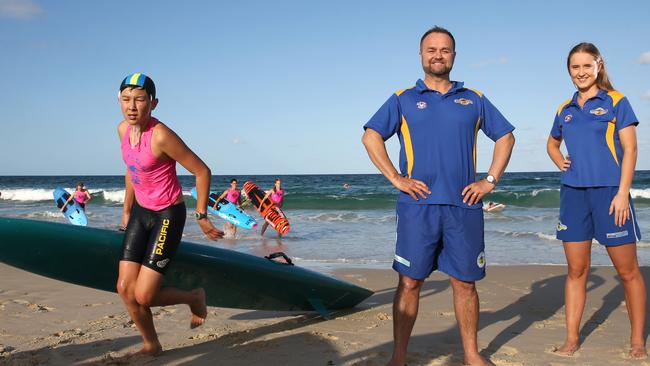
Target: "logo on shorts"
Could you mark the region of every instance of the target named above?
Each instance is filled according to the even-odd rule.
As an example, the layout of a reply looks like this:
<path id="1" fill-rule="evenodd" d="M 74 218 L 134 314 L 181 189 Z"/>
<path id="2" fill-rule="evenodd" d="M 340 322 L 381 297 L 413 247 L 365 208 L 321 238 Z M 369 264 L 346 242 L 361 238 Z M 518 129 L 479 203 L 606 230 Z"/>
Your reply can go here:
<path id="1" fill-rule="evenodd" d="M 572 119 L 573 118 L 572 114 L 569 114 L 565 116 L 564 121 L 567 123 L 569 123 Z"/>
<path id="2" fill-rule="evenodd" d="M 158 241 L 156 245 L 155 254 L 159 255 L 163 255 L 164 248 L 166 240 L 168 226 L 169 228 L 170 221 L 169 219 L 165 219 L 162 221 L 162 225 L 159 237 L 158 236 Z"/>
<path id="3" fill-rule="evenodd" d="M 416 107 L 419 109 L 423 109 L 427 108 L 427 103 L 423 101 L 419 101 L 416 103 Z"/>
<path id="4" fill-rule="evenodd" d="M 598 116 L 606 114 L 608 111 L 608 110 L 601 107 L 598 108 L 590 110 L 590 113 Z"/>
<path id="5" fill-rule="evenodd" d="M 606 233 L 606 237 L 609 239 L 614 238 L 618 238 L 628 236 L 628 231 L 626 230 L 623 231 L 611 233 Z"/>
<path id="6" fill-rule="evenodd" d="M 556 227 L 556 230 L 559 231 L 567 230 L 568 228 L 567 226 L 560 222 L 559 221 Z"/>
<path id="7" fill-rule="evenodd" d="M 469 105 L 474 103 L 471 100 L 463 98 L 458 98 L 460 99 L 455 99 L 454 102 L 455 103 L 463 105 Z"/>
<path id="8" fill-rule="evenodd" d="M 478 255 L 477 260 L 477 266 L 480 268 L 484 268 L 486 264 L 485 255 L 485 254 L 483 251 Z"/>
<path id="9" fill-rule="evenodd" d="M 167 265 L 170 260 L 169 258 L 162 260 L 157 262 L 156 264 L 159 268 L 163 268 Z"/>

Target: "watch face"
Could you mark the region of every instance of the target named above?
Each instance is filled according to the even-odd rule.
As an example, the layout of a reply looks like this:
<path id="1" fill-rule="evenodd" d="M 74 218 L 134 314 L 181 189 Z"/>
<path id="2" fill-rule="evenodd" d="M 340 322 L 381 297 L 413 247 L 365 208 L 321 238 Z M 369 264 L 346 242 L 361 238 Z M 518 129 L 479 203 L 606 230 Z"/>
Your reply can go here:
<path id="1" fill-rule="evenodd" d="M 486 178 L 486 179 L 489 183 L 493 183 L 495 182 L 495 178 L 493 176 L 489 175 Z"/>

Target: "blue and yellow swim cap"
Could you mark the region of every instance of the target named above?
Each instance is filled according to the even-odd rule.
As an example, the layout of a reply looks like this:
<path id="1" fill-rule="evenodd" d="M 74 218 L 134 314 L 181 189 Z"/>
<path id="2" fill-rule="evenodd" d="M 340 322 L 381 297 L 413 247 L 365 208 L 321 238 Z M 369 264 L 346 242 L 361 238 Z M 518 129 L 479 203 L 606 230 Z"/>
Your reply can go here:
<path id="1" fill-rule="evenodd" d="M 140 73 L 133 73 L 125 77 L 121 83 L 120 88 L 120 92 L 129 87 L 138 87 L 144 89 L 148 93 L 152 100 L 156 98 L 156 89 L 153 80 L 144 74 Z"/>

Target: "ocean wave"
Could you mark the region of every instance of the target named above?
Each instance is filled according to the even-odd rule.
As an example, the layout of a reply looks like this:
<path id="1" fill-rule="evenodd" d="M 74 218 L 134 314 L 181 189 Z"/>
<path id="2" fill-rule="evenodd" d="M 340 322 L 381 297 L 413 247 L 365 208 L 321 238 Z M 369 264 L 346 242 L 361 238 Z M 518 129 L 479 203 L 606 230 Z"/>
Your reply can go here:
<path id="1" fill-rule="evenodd" d="M 637 199 L 649 199 L 650 201 L 650 188 L 642 189 L 635 189 L 633 188 L 629 190 L 632 197 L 632 198 Z"/>
<path id="2" fill-rule="evenodd" d="M 20 189 L 3 189 L 0 199 L 5 200 L 24 202 L 53 201 L 53 190 L 43 189 L 34 189 L 22 188 Z"/>
<path id="3" fill-rule="evenodd" d="M 496 232 L 504 236 L 515 237 L 515 238 L 519 237 L 530 238 L 536 238 L 549 241 L 557 241 L 555 234 L 549 234 L 541 232 L 525 231 L 513 231 L 497 230 Z"/>
<path id="4" fill-rule="evenodd" d="M 359 223 L 357 222 L 374 223 L 382 223 L 395 222 L 396 218 L 395 215 L 388 215 L 376 217 L 359 214 L 353 212 L 339 213 L 331 213 L 328 212 L 324 213 L 305 215 L 292 215 L 291 219 L 297 221 L 331 222 L 352 222 Z"/>

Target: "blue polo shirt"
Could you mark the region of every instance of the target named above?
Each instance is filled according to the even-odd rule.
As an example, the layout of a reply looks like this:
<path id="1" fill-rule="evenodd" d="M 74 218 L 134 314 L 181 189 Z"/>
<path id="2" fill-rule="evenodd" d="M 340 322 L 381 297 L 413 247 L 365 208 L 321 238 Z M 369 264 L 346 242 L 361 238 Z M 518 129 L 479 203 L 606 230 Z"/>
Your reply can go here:
<path id="1" fill-rule="evenodd" d="M 364 126 L 377 132 L 386 140 L 395 134 L 399 136 L 400 144 L 399 167 L 401 174 L 422 181 L 427 184 L 432 193 L 425 199 L 415 200 L 405 193 L 401 191 L 397 202 L 420 204 L 443 204 L 469 208 L 481 208 L 481 203 L 470 206 L 462 202 L 462 190 L 476 180 L 476 140 L 480 128 L 493 142 L 515 129 L 481 92 L 463 87 L 463 83 L 454 81 L 450 90 L 444 94 L 429 89 L 422 80 L 417 80 L 415 87 L 394 93 Z"/>
<path id="2" fill-rule="evenodd" d="M 638 121 L 627 98 L 619 92 L 600 90 L 597 95 L 587 100 L 582 109 L 577 102 L 578 92 L 560 106 L 556 114 L 550 134 L 556 139 L 565 141 L 566 146 L 571 162 L 569 169 L 561 174 L 561 184 L 577 187 L 619 186 L 623 153 L 618 132 L 622 129 L 631 125 L 637 125 Z"/>

